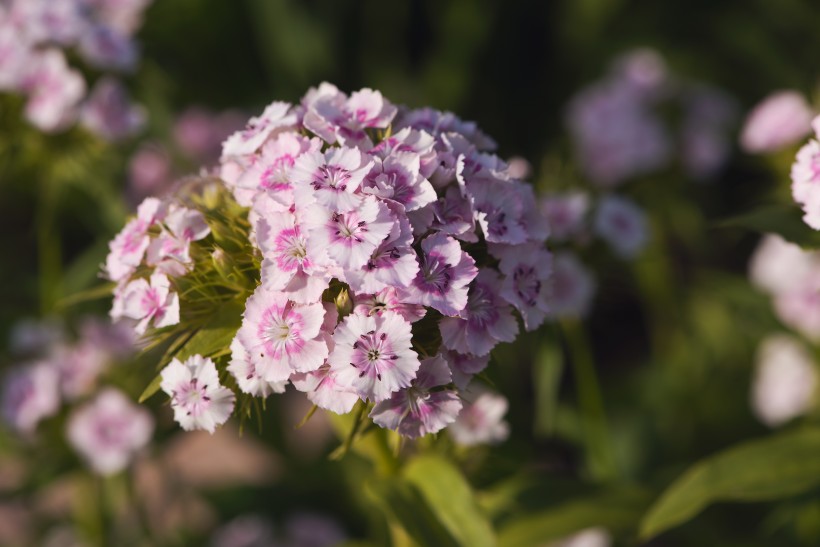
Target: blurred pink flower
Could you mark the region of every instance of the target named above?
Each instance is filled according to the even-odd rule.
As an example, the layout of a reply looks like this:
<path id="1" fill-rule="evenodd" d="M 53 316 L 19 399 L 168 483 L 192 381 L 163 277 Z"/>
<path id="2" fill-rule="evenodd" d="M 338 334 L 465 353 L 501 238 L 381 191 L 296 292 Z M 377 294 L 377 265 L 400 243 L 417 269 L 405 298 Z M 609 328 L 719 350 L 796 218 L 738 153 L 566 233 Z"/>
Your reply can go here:
<path id="1" fill-rule="evenodd" d="M 629 199 L 610 194 L 601 198 L 598 204 L 593 224 L 596 234 L 606 241 L 618 257 L 626 259 L 634 258 L 644 249 L 649 237 L 649 229 L 644 211 Z"/>
<path id="2" fill-rule="evenodd" d="M 789 335 L 777 334 L 764 339 L 758 350 L 756 370 L 753 381 L 751 396 L 752 408 L 759 419 L 770 427 L 776 427 L 806 412 L 811 406 L 818 379 L 818 373 L 812 357 L 805 345 Z"/>
<path id="3" fill-rule="evenodd" d="M 500 394 L 493 393 L 473 383 L 468 388 L 463 394 L 465 405 L 453 424 L 448 429 L 456 443 L 466 446 L 471 446 L 479 444 L 495 444 L 505 441 L 509 434 L 509 425 L 503 420 L 508 408 L 508 400 Z"/>
<path id="4" fill-rule="evenodd" d="M 40 421 L 45 418 L 55 415 L 59 409 L 60 404 L 59 383 L 59 372 L 52 362 L 40 361 L 11 370 L 5 379 L 2 391 L 2 415 L 5 421 L 18 432 L 25 434 L 33 433 Z"/>
<path id="5" fill-rule="evenodd" d="M 82 109 L 80 117 L 81 123 L 93 132 L 105 139 L 115 141 L 132 135 L 141 129 L 145 122 L 145 111 L 140 107 L 132 104 L 126 90 L 117 79 L 106 77 L 96 83 Z"/>
<path id="6" fill-rule="evenodd" d="M 588 311 L 595 293 L 596 285 L 592 272 L 582 264 L 574 254 L 565 251 L 556 253 L 554 258 L 552 283 L 549 302 L 550 306 L 549 316 L 554 319 L 583 317 Z"/>
<path id="7" fill-rule="evenodd" d="M 109 387 L 97 395 L 93 401 L 75 410 L 69 418 L 66 431 L 67 438 L 75 450 L 81 454 L 95 472 L 102 475 L 110 475 L 123 470 L 131 461 L 135 453 L 145 447 L 150 440 L 154 426 L 150 413 L 145 409 L 136 405 L 122 393 Z"/>
<path id="8" fill-rule="evenodd" d="M 811 131 L 811 122 L 814 114 L 810 105 L 801 93 L 791 90 L 782 90 L 770 94 L 753 108 L 746 117 L 740 138 L 741 147 L 748 153 L 765 153 L 775 151 L 795 143 L 807 136 Z"/>

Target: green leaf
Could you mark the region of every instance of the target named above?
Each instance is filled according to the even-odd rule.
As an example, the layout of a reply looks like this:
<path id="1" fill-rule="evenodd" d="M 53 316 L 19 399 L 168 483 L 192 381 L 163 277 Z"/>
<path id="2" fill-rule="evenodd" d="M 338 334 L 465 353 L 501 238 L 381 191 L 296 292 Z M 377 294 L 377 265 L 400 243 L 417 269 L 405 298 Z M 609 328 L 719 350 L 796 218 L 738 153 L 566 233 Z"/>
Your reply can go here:
<path id="1" fill-rule="evenodd" d="M 458 542 L 448 530 L 440 521 L 434 509 L 429 506 L 419 490 L 407 482 L 397 478 L 382 478 L 377 481 L 371 481 L 366 484 L 366 493 L 387 516 L 394 526 L 398 524 L 415 542 L 422 546 L 458 547 L 463 544 Z"/>
<path id="2" fill-rule="evenodd" d="M 139 397 L 138 402 L 142 403 L 159 391 L 162 379 L 161 374 L 157 374 L 155 378 L 151 382 L 145 389 Z"/>
<path id="3" fill-rule="evenodd" d="M 640 532 L 642 538 L 649 538 L 689 520 L 710 504 L 719 501 L 760 501 L 773 500 L 796 495 L 820 485 L 820 429 L 814 428 L 778 434 L 764 439 L 745 443 L 729 449 L 696 464 L 675 481 L 652 506 L 641 523 Z"/>
<path id="4" fill-rule="evenodd" d="M 527 547 L 560 539 L 589 527 L 600 526 L 616 534 L 626 533 L 634 529 L 649 502 L 649 497 L 646 492 L 632 488 L 620 488 L 601 492 L 555 505 L 543 510 L 513 518 L 499 530 L 499 546 L 504 547 Z"/>
<path id="5" fill-rule="evenodd" d="M 820 232 L 815 231 L 803 222 L 801 210 L 794 205 L 770 205 L 723 221 L 718 224 L 719 227 L 739 227 L 762 233 L 771 233 L 778 234 L 786 240 L 806 248 L 820 248 Z"/>
<path id="6" fill-rule="evenodd" d="M 449 462 L 439 457 L 431 455 L 423 455 L 411 461 L 404 470 L 404 476 L 407 481 L 417 488 L 437 518 L 457 541 L 459 545 L 473 547 L 492 546 L 496 544 L 494 532 L 486 517 L 481 511 L 474 497 L 472 489 L 459 470 Z"/>
<path id="7" fill-rule="evenodd" d="M 221 307 L 219 311 L 177 351 L 175 357 L 182 360 L 196 354 L 208 357 L 228 349 L 241 324 L 244 305 L 238 302 L 229 302 Z"/>

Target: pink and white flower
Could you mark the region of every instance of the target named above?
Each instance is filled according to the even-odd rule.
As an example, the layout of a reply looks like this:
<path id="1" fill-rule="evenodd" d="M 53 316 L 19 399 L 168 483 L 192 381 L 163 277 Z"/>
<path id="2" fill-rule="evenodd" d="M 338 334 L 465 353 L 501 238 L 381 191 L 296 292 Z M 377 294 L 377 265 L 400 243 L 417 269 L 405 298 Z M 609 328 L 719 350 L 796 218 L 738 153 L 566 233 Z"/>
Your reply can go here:
<path id="1" fill-rule="evenodd" d="M 122 281 L 131 275 L 141 263 L 151 241 L 148 231 L 149 223 L 138 217 L 128 222 L 120 232 L 109 244 L 110 251 L 106 258 L 105 271 L 108 278 L 113 281 Z"/>
<path id="2" fill-rule="evenodd" d="M 160 273 L 153 273 L 150 278 L 150 283 L 144 279 L 137 279 L 117 288 L 115 292 L 114 303 L 111 312 L 112 319 L 130 318 L 137 321 L 134 329 L 136 333 L 141 335 L 145 333 L 149 325 L 157 329 L 179 323 L 180 317 L 179 296 L 172 291 L 168 277 Z"/>
<path id="3" fill-rule="evenodd" d="M 86 91 L 86 85 L 82 76 L 76 71 L 69 68 L 61 50 L 51 49 L 36 54 L 22 83 L 22 89 L 29 95 L 25 108 L 25 117 L 37 128 L 45 132 L 54 132 L 62 129 L 75 120 L 78 112 L 78 106 Z"/>
<path id="4" fill-rule="evenodd" d="M 462 407 L 462 401 L 453 389 L 437 389 L 452 383 L 451 373 L 447 363 L 441 355 L 435 356 L 421 361 L 416 377 L 408 388 L 393 393 L 390 398 L 377 403 L 369 414 L 376 425 L 399 432 L 403 436 L 414 438 L 438 432 L 454 422 Z"/>
<path id="5" fill-rule="evenodd" d="M 438 233 L 427 237 L 421 242 L 420 269 L 412 285 L 403 291 L 407 302 L 433 307 L 446 316 L 456 316 L 467 304 L 468 286 L 478 273 L 474 259 L 462 250 L 458 242 L 451 237 Z"/>
<path id="6" fill-rule="evenodd" d="M 245 129 L 236 132 L 229 137 L 223 145 L 222 159 L 247 156 L 254 153 L 276 130 L 292 127 L 298 122 L 298 116 L 289 103 L 281 102 L 274 102 L 265 108 L 260 116 L 251 118 Z"/>
<path id="7" fill-rule="evenodd" d="M 335 266 L 350 271 L 357 270 L 365 266 L 378 246 L 390 233 L 393 228 L 394 220 L 387 206 L 371 195 L 362 199 L 353 209 L 346 212 L 339 212 L 317 205 L 312 206 L 304 212 L 304 223 L 308 231 L 308 246 L 314 254 L 318 255 L 324 250 Z"/>
<path id="8" fill-rule="evenodd" d="M 518 325 L 511 308 L 500 298 L 499 293 L 501 284 L 499 275 L 493 270 L 487 268 L 481 270 L 470 286 L 467 305 L 460 313 L 458 317 L 444 317 L 439 324 L 443 347 L 464 354 L 472 354 L 478 356 L 485 356 L 500 342 L 513 342 L 518 334 Z"/>
<path id="9" fill-rule="evenodd" d="M 291 171 L 297 159 L 304 153 L 316 153 L 321 154 L 321 141 L 316 138 L 309 138 L 290 131 L 280 133 L 275 137 L 265 142 L 261 149 L 259 156 L 237 180 L 236 186 L 245 189 L 258 191 L 262 190 L 270 192 L 273 198 L 289 206 L 292 201 L 292 183 Z"/>
<path id="10" fill-rule="evenodd" d="M 483 356 L 479 356 L 467 354 L 462 354 L 452 351 L 448 351 L 442 354 L 450 367 L 454 384 L 461 390 L 465 389 L 472 380 L 474 376 L 484 370 L 488 366 L 490 359 L 490 353 Z"/>
<path id="11" fill-rule="evenodd" d="M 436 192 L 431 184 L 420 172 L 420 157 L 414 153 L 394 153 L 377 164 L 368 176 L 366 192 L 372 193 L 384 199 L 390 199 L 399 203 L 408 211 L 413 211 L 436 201 Z"/>
<path id="12" fill-rule="evenodd" d="M 351 389 L 362 399 L 368 399 L 375 402 L 382 401 L 401 388 L 409 387 L 419 367 L 418 355 L 411 349 L 411 325 L 399 315 L 391 312 L 386 312 L 381 315 L 363 315 L 356 313 L 347 316 L 343 322 L 337 326 L 333 338 L 335 346 L 328 359 L 332 369 L 336 374 L 338 383 Z"/>
<path id="13" fill-rule="evenodd" d="M 307 238 L 296 221 L 296 216 L 289 212 L 275 212 L 259 218 L 256 224 L 257 243 L 263 254 L 262 271 L 262 282 L 267 288 L 285 293 L 295 302 L 307 304 L 318 301 L 330 280 L 320 265 L 327 262 L 327 252 L 314 246 L 308 246 Z"/>
<path id="14" fill-rule="evenodd" d="M 776 151 L 799 141 L 811 133 L 811 124 L 814 114 L 810 105 L 802 94 L 793 90 L 781 90 L 772 93 L 754 107 L 752 111 L 747 115 L 740 137 L 740 146 L 748 153 L 763 153 Z"/>
<path id="15" fill-rule="evenodd" d="M 804 214 L 803 221 L 815 230 L 820 230 L 820 180 L 820 142 L 812 139 L 798 151 L 795 161 L 791 167 L 792 192 L 794 200 L 803 207 Z M 816 133 L 820 135 L 820 117 L 814 119 L 813 125 Z"/>
<path id="16" fill-rule="evenodd" d="M 519 246 L 496 245 L 490 246 L 490 252 L 500 260 L 499 269 L 504 275 L 500 291 L 501 297 L 520 311 L 526 331 L 533 331 L 541 325 L 550 309 L 549 292 L 549 284 L 552 274 L 552 255 L 540 245 L 533 243 Z"/>
<path id="17" fill-rule="evenodd" d="M 213 433 L 216 427 L 225 423 L 233 411 L 235 398 L 233 392 L 220 384 L 218 372 L 213 361 L 200 355 L 194 355 L 182 362 L 175 358 L 162 371 L 161 389 L 171 397 L 171 406 L 174 411 L 174 418 L 185 431 L 200 429 Z"/>
<path id="18" fill-rule="evenodd" d="M 463 398 L 467 404 L 464 407 L 454 423 L 447 429 L 456 443 L 466 446 L 472 446 L 480 444 L 495 444 L 505 441 L 509 434 L 509 425 L 503 420 L 508 408 L 508 400 L 500 395 L 483 389 L 471 384 Z"/>
<path id="19" fill-rule="evenodd" d="M 250 356 L 238 337 L 235 337 L 230 346 L 232 357 L 227 369 L 233 376 L 242 392 L 258 397 L 264 398 L 268 396 L 272 393 L 284 393 L 286 389 L 287 380 L 279 382 L 270 382 L 266 380 L 257 372 L 256 367 L 251 361 Z"/>
<path id="20" fill-rule="evenodd" d="M 337 414 L 345 414 L 351 411 L 355 404 L 359 399 L 359 395 L 348 385 L 339 381 L 339 372 L 326 363 L 317 370 L 306 373 L 296 373 L 291 376 L 291 382 L 296 389 L 307 394 L 307 398 L 318 407 L 331 411 Z"/>
<path id="21" fill-rule="evenodd" d="M 751 398 L 752 408 L 759 419 L 770 427 L 777 427 L 805 413 L 811 408 L 814 395 L 818 382 L 818 374 L 815 363 L 806 347 L 796 339 L 783 333 L 767 337 L 762 343 L 757 352 L 757 364 L 752 386 Z"/>
<path id="22" fill-rule="evenodd" d="M 68 420 L 66 435 L 71 445 L 89 464 L 96 473 L 103 475 L 114 474 L 126 468 L 136 453 L 145 447 L 150 440 L 154 426 L 150 413 L 146 410 L 134 404 L 122 393 L 112 388 L 108 388 L 97 395 L 95 399 L 74 411 Z"/>
<path id="23" fill-rule="evenodd" d="M 354 210 L 359 204 L 362 198 L 356 192 L 373 166 L 372 160 L 357 149 L 343 147 L 329 149 L 325 152 L 307 152 L 299 156 L 292 168 L 290 176 L 294 187 L 294 195 L 298 205 L 302 206 L 314 203 L 342 213 Z"/>
<path id="24" fill-rule="evenodd" d="M 324 82 L 316 89 L 311 89 L 306 95 L 302 102 L 306 110 L 304 121 L 304 126 L 330 144 L 338 143 L 342 145 L 368 148 L 373 147 L 365 128 L 386 128 L 395 116 L 397 108 L 384 99 L 380 92 L 366 88 L 354 93 L 348 98 L 331 84 Z"/>
<path id="25" fill-rule="evenodd" d="M 237 333 L 237 337 L 248 354 L 257 374 L 268 382 L 281 382 L 286 380 L 295 372 L 309 372 L 318 369 L 323 363 L 328 354 L 327 344 L 319 335 L 325 315 L 325 309 L 320 302 L 305 305 L 292 303 L 286 294 L 260 286 L 247 301 L 242 326 Z"/>
<path id="26" fill-rule="evenodd" d="M 354 299 L 354 313 L 365 315 L 382 315 L 387 312 L 393 312 L 402 316 L 407 322 L 412 323 L 421 319 L 426 315 L 426 309 L 420 305 L 407 303 L 402 300 L 399 290 L 394 287 L 388 287 L 374 294 L 355 294 Z"/>

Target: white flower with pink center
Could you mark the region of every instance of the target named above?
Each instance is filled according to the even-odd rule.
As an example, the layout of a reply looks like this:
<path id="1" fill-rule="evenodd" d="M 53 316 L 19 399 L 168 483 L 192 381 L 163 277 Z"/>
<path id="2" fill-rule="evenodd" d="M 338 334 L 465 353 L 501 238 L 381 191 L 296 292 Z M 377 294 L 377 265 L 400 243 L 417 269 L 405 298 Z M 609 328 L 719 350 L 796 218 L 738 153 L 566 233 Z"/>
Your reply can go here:
<path id="1" fill-rule="evenodd" d="M 438 154 L 435 149 L 436 139 L 431 135 L 423 131 L 418 131 L 410 128 L 406 128 L 386 138 L 369 151 L 370 154 L 383 160 L 395 154 L 412 153 L 419 157 L 421 176 L 428 179 L 436 170 L 439 164 L 438 159 Z"/>
<path id="2" fill-rule="evenodd" d="M 407 302 L 432 307 L 446 316 L 456 316 L 467 305 L 468 286 L 479 273 L 471 256 L 462 250 L 459 243 L 451 237 L 440 234 L 434 234 L 421 241 L 420 269 L 412 285 L 403 291 Z"/>
<path id="3" fill-rule="evenodd" d="M 96 473 L 103 475 L 111 475 L 119 472 L 126 468 L 136 454 L 147 445 L 153 432 L 154 424 L 149 412 L 133 403 L 121 392 L 112 388 L 108 388 L 97 395 L 95 399 L 73 412 L 67 423 L 66 435 L 70 444 L 77 451 Z"/>
<path id="4" fill-rule="evenodd" d="M 500 283 L 499 276 L 494 270 L 483 268 L 470 286 L 467 304 L 457 317 L 444 317 L 439 324 L 444 347 L 462 354 L 486 355 L 500 342 L 513 342 L 518 334 L 518 324 L 512 313 L 512 309 L 499 297 Z"/>
<path id="5" fill-rule="evenodd" d="M 304 223 L 308 231 L 308 247 L 318 255 L 324 250 L 334 264 L 345 270 L 355 270 L 364 267 L 380 243 L 390 234 L 394 224 L 394 220 L 387 206 L 372 196 L 367 196 L 355 208 L 346 212 L 339 212 L 316 205 L 304 210 Z"/>
<path id="6" fill-rule="evenodd" d="M 311 89 L 302 101 L 306 109 L 304 121 L 306 127 L 330 144 L 337 142 L 342 145 L 355 146 L 366 148 L 373 147 L 365 128 L 387 128 L 397 112 L 397 108 L 384 99 L 380 92 L 369 89 L 363 89 L 354 93 L 348 98 L 334 86 L 325 82 L 317 89 Z"/>
<path id="7" fill-rule="evenodd" d="M 293 127 L 298 121 L 298 116 L 287 102 L 274 102 L 265 108 L 261 115 L 250 119 L 246 127 L 230 136 L 223 145 L 222 157 L 226 159 L 232 157 L 240 157 L 252 154 L 278 129 Z"/>
<path id="8" fill-rule="evenodd" d="M 286 293 L 293 301 L 305 304 L 318 301 L 329 282 L 329 277 L 325 275 L 322 268 L 316 265 L 326 262 L 326 252 L 316 258 L 317 250 L 308 246 L 306 237 L 301 228 L 296 222 L 296 216 L 289 212 L 274 212 L 259 219 L 256 224 L 257 230 L 257 243 L 263 255 L 262 270 L 262 283 L 269 289 Z"/>
<path id="9" fill-rule="evenodd" d="M 154 268 L 154 271 L 172 277 L 178 277 L 188 273 L 191 262 L 189 251 L 190 243 L 186 240 L 181 240 L 164 231 L 151 241 L 146 253 L 146 264 Z"/>
<path id="10" fill-rule="evenodd" d="M 436 201 L 436 193 L 430 182 L 420 174 L 420 159 L 417 154 L 409 153 L 395 153 L 381 161 L 368 176 L 366 192 L 372 193 L 386 199 L 390 199 L 399 203 L 408 211 L 413 211 Z"/>
<path id="11" fill-rule="evenodd" d="M 252 190 L 264 190 L 276 195 L 284 193 L 290 196 L 292 188 L 290 173 L 298 157 L 307 152 L 321 152 L 321 141 L 316 138 L 309 138 L 294 132 L 287 131 L 279 134 L 274 138 L 269 140 L 262 146 L 260 155 L 254 162 L 239 178 L 236 183 L 237 187 Z M 288 201 L 293 201 L 291 197 Z"/>
<path id="12" fill-rule="evenodd" d="M 202 213 L 196 210 L 172 205 L 164 220 L 165 224 L 174 236 L 179 239 L 187 242 L 202 240 L 210 234 L 210 229 Z"/>
<path id="13" fill-rule="evenodd" d="M 324 364 L 318 370 L 306 373 L 295 373 L 291 378 L 291 382 L 296 389 L 307 394 L 307 398 L 318 407 L 331 411 L 337 414 L 345 414 L 351 411 L 354 405 L 359 399 L 359 395 L 348 385 L 341 384 L 338 379 L 339 373 L 328 364 Z"/>
<path id="14" fill-rule="evenodd" d="M 436 433 L 454 422 L 462 407 L 462 403 L 457 393 L 451 389 L 437 389 L 452 383 L 451 373 L 447 363 L 440 355 L 421 361 L 417 375 L 408 388 L 395 392 L 387 399 L 376 404 L 369 415 L 377 425 L 396 431 L 409 438 L 416 438 L 429 434 Z"/>
<path id="15" fill-rule="evenodd" d="M 355 292 L 364 293 L 375 293 L 389 287 L 406 287 L 410 285 L 418 272 L 418 264 L 415 252 L 411 246 L 413 242 L 413 231 L 401 205 L 391 202 L 384 202 L 392 213 L 393 222 L 390 232 L 372 253 L 365 265 L 359 269 L 349 269 L 344 272 L 345 280 Z"/>
<path id="16" fill-rule="evenodd" d="M 552 255 L 540 245 L 532 243 L 519 246 L 508 246 L 504 245 L 490 246 L 490 252 L 500 260 L 499 269 L 505 275 L 499 294 L 520 312 L 527 331 L 533 331 L 541 325 L 550 309 L 549 296 L 549 284 L 552 273 Z"/>
<path id="17" fill-rule="evenodd" d="M 373 166 L 373 161 L 357 148 L 329 148 L 326 152 L 307 152 L 298 157 L 291 170 L 291 177 L 296 201 L 299 207 L 315 203 L 336 211 L 345 212 L 355 209 L 361 201 L 361 197 L 357 192 L 362 182 Z"/>
<path id="18" fill-rule="evenodd" d="M 407 321 L 412 323 L 421 319 L 426 315 L 426 309 L 421 305 L 405 303 L 402 299 L 399 290 L 394 287 L 388 287 L 374 294 L 354 294 L 354 313 L 366 315 L 381 315 L 387 312 L 393 312 L 399 314 Z"/>
<path id="19" fill-rule="evenodd" d="M 250 360 L 259 376 L 270 382 L 281 382 L 287 380 L 293 372 L 308 372 L 318 369 L 323 363 L 328 354 L 327 343 L 319 336 L 325 314 L 325 310 L 321 303 L 303 305 L 292 303 L 286 294 L 260 286 L 247 301 L 243 324 L 236 335 L 250 356 Z"/>
<path id="20" fill-rule="evenodd" d="M 251 361 L 250 356 L 238 337 L 234 337 L 230 347 L 232 354 L 231 360 L 227 369 L 233 376 L 242 392 L 258 397 L 264 398 L 268 396 L 272 393 L 284 393 L 286 389 L 287 380 L 279 382 L 270 382 L 264 379 L 257 371 L 255 366 Z"/>
<path id="21" fill-rule="evenodd" d="M 465 446 L 473 446 L 479 444 L 496 444 L 505 440 L 509 435 L 509 425 L 503 420 L 508 408 L 508 402 L 506 398 L 498 394 L 488 391 L 472 384 L 463 395 L 466 404 L 454 423 L 447 429 L 456 443 Z"/>
<path id="22" fill-rule="evenodd" d="M 623 197 L 612 195 L 607 195 L 600 199 L 594 220 L 594 230 L 600 237 L 606 241 L 617 255 L 626 259 L 635 258 L 643 249 L 648 241 L 649 235 L 649 229 L 645 213 L 633 202 Z"/>
<path id="23" fill-rule="evenodd" d="M 347 316 L 343 322 L 337 326 L 333 338 L 335 345 L 328 360 L 337 377 L 338 384 L 351 388 L 362 400 L 367 399 L 376 402 L 386 399 L 392 393 L 410 385 L 419 367 L 418 355 L 411 349 L 411 325 L 396 313 L 386 312 L 381 315 L 363 315 L 355 313 Z"/>
<path id="24" fill-rule="evenodd" d="M 115 292 L 114 303 L 111 312 L 112 319 L 130 318 L 137 321 L 134 329 L 137 334 L 141 335 L 145 333 L 149 325 L 157 329 L 179 323 L 180 318 L 179 299 L 178 295 L 172 291 L 168 277 L 160 273 L 154 273 L 150 279 L 150 283 L 144 279 L 137 279 L 117 288 Z"/>
<path id="25" fill-rule="evenodd" d="M 225 423 L 233 411 L 235 399 L 233 392 L 220 384 L 218 372 L 213 361 L 200 355 L 194 355 L 182 362 L 175 358 L 161 371 L 161 389 L 171 397 L 171 406 L 174 411 L 174 418 L 185 431 L 204 430 L 214 434 L 216 427 Z"/>
<path id="26" fill-rule="evenodd" d="M 59 381 L 59 371 L 51 362 L 42 361 L 10 371 L 3 385 L 2 398 L 0 399 L 3 419 L 18 432 L 26 434 L 33 433 L 40 421 L 57 413 L 60 404 Z"/>

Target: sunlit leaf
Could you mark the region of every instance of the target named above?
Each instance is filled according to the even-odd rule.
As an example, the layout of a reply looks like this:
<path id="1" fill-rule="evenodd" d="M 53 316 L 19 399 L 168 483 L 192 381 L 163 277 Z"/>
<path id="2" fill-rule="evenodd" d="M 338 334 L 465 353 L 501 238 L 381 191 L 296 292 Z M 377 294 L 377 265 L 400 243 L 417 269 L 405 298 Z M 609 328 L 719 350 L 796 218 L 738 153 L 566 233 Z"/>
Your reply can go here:
<path id="1" fill-rule="evenodd" d="M 421 456 L 410 462 L 404 471 L 404 478 L 418 489 L 438 519 L 458 542 L 460 545 L 472 547 L 495 546 L 495 534 L 486 517 L 481 511 L 475 499 L 470 485 L 456 467 L 444 459 L 430 455 Z"/>

